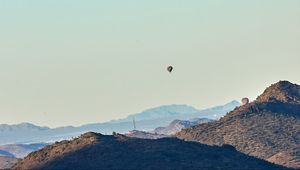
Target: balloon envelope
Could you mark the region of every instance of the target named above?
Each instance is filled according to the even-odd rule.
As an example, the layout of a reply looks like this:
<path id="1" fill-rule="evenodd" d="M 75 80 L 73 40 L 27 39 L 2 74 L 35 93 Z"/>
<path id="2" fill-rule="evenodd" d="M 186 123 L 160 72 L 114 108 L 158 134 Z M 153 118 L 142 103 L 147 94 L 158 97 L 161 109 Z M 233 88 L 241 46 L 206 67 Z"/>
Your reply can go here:
<path id="1" fill-rule="evenodd" d="M 249 103 L 249 99 L 247 98 L 243 98 L 241 101 L 243 106 L 244 105 L 245 105 Z"/>
<path id="2" fill-rule="evenodd" d="M 170 72 L 171 73 L 173 69 L 173 67 L 172 66 L 168 66 L 167 68 L 168 72 Z"/>

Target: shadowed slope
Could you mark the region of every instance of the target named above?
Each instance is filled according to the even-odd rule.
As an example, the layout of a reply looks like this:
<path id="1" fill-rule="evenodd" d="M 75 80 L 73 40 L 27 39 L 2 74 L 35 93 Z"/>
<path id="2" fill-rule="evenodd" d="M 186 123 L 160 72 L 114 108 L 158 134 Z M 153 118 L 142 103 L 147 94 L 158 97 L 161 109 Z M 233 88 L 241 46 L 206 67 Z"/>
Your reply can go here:
<path id="1" fill-rule="evenodd" d="M 205 145 L 193 142 L 187 142 L 174 138 L 166 138 L 155 140 L 131 138 L 121 135 L 107 136 L 94 133 L 87 133 L 74 140 L 61 142 L 48 146 L 41 150 L 28 155 L 25 159 L 16 164 L 13 169 L 252 169 L 284 169 L 284 168 L 253 157 L 248 156 L 236 151 L 233 147 L 229 146 L 218 147 Z"/>

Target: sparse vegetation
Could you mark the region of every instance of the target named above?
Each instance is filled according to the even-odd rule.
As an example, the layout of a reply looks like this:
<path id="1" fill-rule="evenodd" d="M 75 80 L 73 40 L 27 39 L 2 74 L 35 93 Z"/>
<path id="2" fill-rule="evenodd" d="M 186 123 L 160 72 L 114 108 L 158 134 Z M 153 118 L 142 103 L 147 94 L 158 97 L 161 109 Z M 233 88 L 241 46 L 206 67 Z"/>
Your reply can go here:
<path id="1" fill-rule="evenodd" d="M 248 156 L 237 151 L 231 146 L 210 146 L 193 142 L 188 142 L 175 138 L 166 138 L 154 140 L 131 138 L 123 135 L 107 136 L 95 133 L 85 133 L 77 139 L 48 146 L 41 150 L 33 153 L 15 165 L 12 169 L 78 169 L 163 169 L 237 169 L 243 169 L 247 170 L 262 169 L 287 169 L 256 158 Z"/>
<path id="2" fill-rule="evenodd" d="M 267 160 L 279 164 L 290 167 L 300 168 L 300 96 L 300 86 L 284 81 L 282 81 L 267 88 L 263 94 L 255 101 L 249 104 L 237 108 L 218 121 L 207 124 L 202 124 L 182 131 L 177 134 L 178 137 L 188 140 L 192 140 L 211 145 L 218 145 L 229 144 L 234 146 L 241 152 Z M 279 154 L 283 154 L 287 156 L 275 156 Z"/>

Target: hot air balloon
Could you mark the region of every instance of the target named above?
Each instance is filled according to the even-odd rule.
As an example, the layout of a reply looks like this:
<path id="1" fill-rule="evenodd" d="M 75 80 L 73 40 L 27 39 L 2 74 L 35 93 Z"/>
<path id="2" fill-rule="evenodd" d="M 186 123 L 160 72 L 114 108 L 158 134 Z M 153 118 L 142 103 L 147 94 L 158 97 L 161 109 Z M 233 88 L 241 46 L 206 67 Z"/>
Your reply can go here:
<path id="1" fill-rule="evenodd" d="M 242 105 L 245 105 L 249 103 L 249 99 L 245 97 L 246 98 L 242 98 L 241 103 L 242 101 Z"/>
<path id="2" fill-rule="evenodd" d="M 171 73 L 173 71 L 173 67 L 172 66 L 168 66 L 167 69 L 167 71 Z"/>

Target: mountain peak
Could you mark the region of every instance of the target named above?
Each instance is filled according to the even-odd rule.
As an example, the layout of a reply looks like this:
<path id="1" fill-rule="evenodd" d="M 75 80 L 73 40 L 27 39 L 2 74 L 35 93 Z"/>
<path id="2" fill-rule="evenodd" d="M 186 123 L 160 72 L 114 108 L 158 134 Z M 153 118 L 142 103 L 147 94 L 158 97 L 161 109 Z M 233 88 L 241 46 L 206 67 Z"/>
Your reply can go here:
<path id="1" fill-rule="evenodd" d="M 239 107 L 230 112 L 220 119 L 214 122 L 205 124 L 200 124 L 183 130 L 175 135 L 178 137 L 186 140 L 197 141 L 205 144 L 214 145 L 219 145 L 228 144 L 233 146 L 238 150 L 249 155 L 255 156 L 277 164 L 300 169 L 300 157 L 296 156 L 299 151 L 299 144 L 300 140 L 299 136 L 300 126 L 300 114 L 300 86 L 286 81 L 281 81 L 271 85 L 258 97 L 256 101 L 250 103 Z"/>
<path id="2" fill-rule="evenodd" d="M 257 99 L 258 102 L 272 102 L 277 101 L 285 103 L 289 103 L 300 104 L 300 86 L 296 84 L 293 84 L 288 81 L 280 81 L 270 86 L 264 91 L 262 95 L 260 95 Z"/>
<path id="3" fill-rule="evenodd" d="M 183 104 L 173 104 L 171 105 L 164 105 L 157 107 L 145 110 L 139 113 L 133 114 L 124 119 L 120 119 L 119 121 L 132 121 L 133 118 L 138 121 L 147 120 L 151 120 L 156 119 L 169 117 L 174 116 L 178 116 L 194 114 L 199 112 L 200 111 L 191 106 Z"/>
<path id="4" fill-rule="evenodd" d="M 225 104 L 224 107 L 229 107 L 230 108 L 234 106 L 239 106 L 242 104 L 236 100 L 234 100 L 230 102 Z"/>

